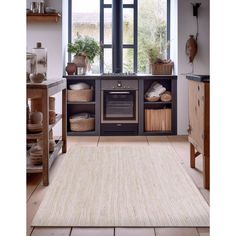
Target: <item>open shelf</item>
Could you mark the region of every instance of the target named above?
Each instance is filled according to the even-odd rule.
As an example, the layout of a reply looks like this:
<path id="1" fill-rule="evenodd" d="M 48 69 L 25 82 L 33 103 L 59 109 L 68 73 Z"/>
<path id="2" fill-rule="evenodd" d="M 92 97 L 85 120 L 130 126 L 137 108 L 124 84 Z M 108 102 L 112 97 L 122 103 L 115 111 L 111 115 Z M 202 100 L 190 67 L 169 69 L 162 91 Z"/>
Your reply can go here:
<path id="1" fill-rule="evenodd" d="M 37 139 L 41 138 L 42 134 L 42 132 L 38 132 L 40 133 L 27 133 L 27 139 Z M 60 114 L 56 114 L 56 119 L 55 123 L 49 125 L 49 131 L 62 119 L 62 115 Z"/>
<path id="2" fill-rule="evenodd" d="M 27 21 L 30 22 L 58 22 L 61 16 L 59 13 L 49 13 L 51 14 L 47 13 L 42 14 L 36 13 L 28 13 L 27 16 Z"/>
<path id="3" fill-rule="evenodd" d="M 95 101 L 87 102 L 71 102 L 67 101 L 67 104 L 72 105 L 77 105 L 75 104 L 80 105 L 94 105 L 97 103 Z"/>
<path id="4" fill-rule="evenodd" d="M 63 142 L 60 137 L 60 139 L 59 140 L 55 140 L 56 144 L 55 143 L 54 151 L 51 153 L 49 153 L 49 168 L 50 168 L 56 158 L 57 157 L 60 150 L 62 148 Z M 30 162 L 29 157 L 29 150 L 27 153 L 27 173 L 41 173 L 43 170 L 42 164 L 40 165 L 35 165 Z"/>

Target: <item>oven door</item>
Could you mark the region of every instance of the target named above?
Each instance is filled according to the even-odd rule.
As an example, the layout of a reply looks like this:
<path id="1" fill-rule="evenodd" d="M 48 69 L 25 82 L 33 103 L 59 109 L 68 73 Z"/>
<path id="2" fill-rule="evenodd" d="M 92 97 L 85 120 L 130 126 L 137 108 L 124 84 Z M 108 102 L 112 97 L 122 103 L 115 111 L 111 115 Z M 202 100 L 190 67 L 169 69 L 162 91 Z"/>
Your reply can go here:
<path id="1" fill-rule="evenodd" d="M 138 95 L 136 90 L 117 90 L 113 91 L 109 90 L 103 90 L 102 93 L 102 106 L 101 119 L 102 123 L 137 123 L 138 121 L 138 105 L 137 107 L 138 99 Z"/>

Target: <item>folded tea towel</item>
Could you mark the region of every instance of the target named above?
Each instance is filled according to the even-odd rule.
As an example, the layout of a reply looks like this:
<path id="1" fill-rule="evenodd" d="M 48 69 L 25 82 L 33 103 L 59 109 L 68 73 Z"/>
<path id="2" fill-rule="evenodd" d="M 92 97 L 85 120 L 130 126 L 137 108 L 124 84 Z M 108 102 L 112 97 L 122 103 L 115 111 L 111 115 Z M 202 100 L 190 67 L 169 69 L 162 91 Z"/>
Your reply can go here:
<path id="1" fill-rule="evenodd" d="M 145 94 L 146 97 L 160 97 L 160 95 L 166 91 L 166 88 L 162 86 L 162 85 L 155 81 L 156 82 L 153 82 L 151 86 Z"/>
<path id="2" fill-rule="evenodd" d="M 73 84 L 69 86 L 71 90 L 76 90 L 89 89 L 90 87 L 91 86 L 86 83 L 82 82 L 79 83 Z"/>
<path id="3" fill-rule="evenodd" d="M 160 88 L 159 88 L 150 92 L 147 94 L 145 95 L 148 97 L 160 97 L 162 93 L 164 93 L 166 90 L 166 88 L 162 87 Z"/>
<path id="4" fill-rule="evenodd" d="M 90 115 L 89 113 L 79 113 L 77 114 L 76 114 L 70 117 L 70 118 L 76 120 L 87 119 L 91 116 Z"/>

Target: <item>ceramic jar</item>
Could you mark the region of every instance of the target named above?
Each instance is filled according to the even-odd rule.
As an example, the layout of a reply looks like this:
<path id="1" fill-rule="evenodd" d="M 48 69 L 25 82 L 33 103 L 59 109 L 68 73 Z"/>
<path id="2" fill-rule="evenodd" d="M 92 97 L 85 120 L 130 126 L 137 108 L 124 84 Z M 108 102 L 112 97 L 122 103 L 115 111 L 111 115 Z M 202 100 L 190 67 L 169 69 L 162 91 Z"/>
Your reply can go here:
<path id="1" fill-rule="evenodd" d="M 189 58 L 189 62 L 192 63 L 194 59 L 195 55 L 196 57 L 198 47 L 197 42 L 194 38 L 194 36 L 193 35 L 189 35 L 189 38 L 186 43 L 186 54 Z"/>
<path id="2" fill-rule="evenodd" d="M 31 124 L 41 124 L 43 119 L 43 116 L 42 112 L 31 112 L 30 114 L 30 118 Z"/>
<path id="3" fill-rule="evenodd" d="M 68 75 L 74 75 L 76 71 L 77 68 L 75 63 L 67 63 L 67 65 L 65 69 Z"/>

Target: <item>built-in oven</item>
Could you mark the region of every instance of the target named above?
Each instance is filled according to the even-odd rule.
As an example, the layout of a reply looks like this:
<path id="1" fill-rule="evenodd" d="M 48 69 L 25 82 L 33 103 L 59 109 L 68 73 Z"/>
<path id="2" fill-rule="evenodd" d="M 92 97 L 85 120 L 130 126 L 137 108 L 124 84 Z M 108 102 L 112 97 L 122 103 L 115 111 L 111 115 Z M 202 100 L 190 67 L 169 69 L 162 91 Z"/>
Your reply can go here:
<path id="1" fill-rule="evenodd" d="M 101 81 L 101 134 L 104 135 L 137 135 L 138 133 L 138 80 L 113 80 L 107 79 Z"/>

